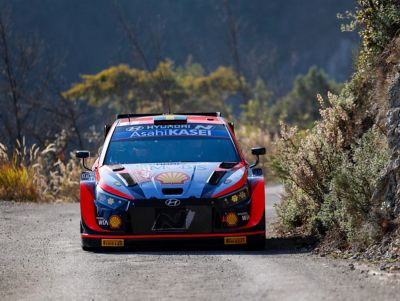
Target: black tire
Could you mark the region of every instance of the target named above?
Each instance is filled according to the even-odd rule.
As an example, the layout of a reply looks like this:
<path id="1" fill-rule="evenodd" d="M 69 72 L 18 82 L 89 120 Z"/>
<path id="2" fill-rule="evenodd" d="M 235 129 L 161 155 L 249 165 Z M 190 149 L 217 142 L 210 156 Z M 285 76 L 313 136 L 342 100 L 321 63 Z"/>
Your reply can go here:
<path id="1" fill-rule="evenodd" d="M 265 236 L 261 235 L 263 236 L 259 235 L 261 236 L 250 237 L 252 238 L 249 241 L 248 248 L 249 250 L 260 251 L 265 249 L 265 247 L 266 241 Z"/>
<path id="2" fill-rule="evenodd" d="M 100 251 L 101 248 L 100 247 L 92 246 L 88 246 L 83 244 L 81 245 L 82 249 L 83 250 L 89 252 L 93 252 Z"/>

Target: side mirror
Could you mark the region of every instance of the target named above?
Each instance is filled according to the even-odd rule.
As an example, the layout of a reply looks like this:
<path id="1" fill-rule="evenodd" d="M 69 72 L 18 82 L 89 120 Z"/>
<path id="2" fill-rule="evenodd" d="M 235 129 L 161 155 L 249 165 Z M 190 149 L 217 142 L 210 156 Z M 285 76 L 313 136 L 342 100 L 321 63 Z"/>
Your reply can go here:
<path id="1" fill-rule="evenodd" d="M 264 155 L 266 154 L 266 148 L 264 147 L 255 147 L 251 149 L 252 156 L 253 155 L 257 155 L 255 156 Z"/>
<path id="2" fill-rule="evenodd" d="M 256 162 L 253 163 L 248 167 L 253 168 L 259 164 L 259 156 L 261 155 L 265 155 L 266 153 L 266 148 L 264 147 L 255 147 L 251 149 L 251 153 L 256 156 Z"/>
<path id="3" fill-rule="evenodd" d="M 75 156 L 76 154 L 76 158 L 80 159 L 84 159 L 89 157 L 90 156 L 90 152 L 85 150 L 78 150 L 77 152 L 76 150 Z"/>
<path id="4" fill-rule="evenodd" d="M 90 152 L 85 150 L 79 150 L 75 152 L 75 154 L 76 158 L 81 159 L 82 159 L 82 164 L 84 168 L 91 171 L 91 169 L 86 166 L 85 163 L 85 159 L 89 157 L 90 156 Z"/>
<path id="5" fill-rule="evenodd" d="M 107 135 L 111 128 L 111 125 L 107 124 L 105 125 L 104 126 L 104 139 L 106 139 Z"/>

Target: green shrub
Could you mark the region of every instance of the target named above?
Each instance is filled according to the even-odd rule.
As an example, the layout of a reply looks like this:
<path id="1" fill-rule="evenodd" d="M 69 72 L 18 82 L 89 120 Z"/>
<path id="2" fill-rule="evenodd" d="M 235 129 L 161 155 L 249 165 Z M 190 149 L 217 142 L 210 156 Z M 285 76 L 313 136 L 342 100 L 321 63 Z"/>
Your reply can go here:
<path id="1" fill-rule="evenodd" d="M 383 214 L 379 208 L 379 204 L 373 204 L 371 198 L 377 181 L 389 158 L 386 137 L 375 126 L 370 130 L 348 149 L 339 125 L 348 118 L 345 108 L 350 106 L 351 101 L 345 101 L 340 97 L 331 95 L 330 100 L 332 107 L 321 110 L 322 120 L 311 130 L 299 132 L 294 128 L 282 127 L 282 137 L 278 144 L 277 156 L 274 161 L 274 168 L 283 180 L 286 193 L 283 201 L 277 208 L 279 222 L 281 226 L 288 231 L 300 228 L 305 232 L 323 235 L 328 231 L 334 229 L 345 235 L 345 239 L 354 246 L 365 247 L 379 235 L 379 222 Z"/>
<path id="2" fill-rule="evenodd" d="M 379 66 L 383 52 L 391 50 L 386 48 L 400 32 L 400 2 L 396 0 L 358 0 L 355 13 L 346 13 L 346 17 L 351 18 L 351 23 L 343 26 L 346 31 L 358 28 L 361 39 L 361 48 L 352 79 L 345 87 L 339 96 L 328 96 L 331 107 L 325 108 L 321 99 L 321 120 L 317 121 L 312 129 L 301 132 L 296 129 L 282 126 L 282 137 L 278 143 L 277 155 L 274 161 L 273 166 L 284 182 L 286 195 L 278 210 L 279 223 L 287 230 L 300 229 L 309 233 L 316 233 L 337 242 L 332 244 L 337 247 L 347 245 L 362 249 L 369 245 L 383 234 L 384 226 L 389 219 L 381 203 L 376 203 L 372 197 L 378 179 L 389 161 L 388 148 L 385 135 L 379 129 L 384 127 L 382 120 L 385 115 L 385 99 L 387 91 L 383 89 L 385 80 L 385 67 Z"/>
<path id="3" fill-rule="evenodd" d="M 363 69 L 369 65 L 377 55 L 381 53 L 390 42 L 398 34 L 400 26 L 400 2 L 397 0 L 358 0 L 355 12 L 347 12 L 344 14 L 338 14 L 339 19 L 347 19 L 351 21 L 347 24 L 342 24 L 342 31 L 353 31 L 357 29 L 360 36 L 362 44 L 361 51 L 358 62 L 359 69 Z"/>
<path id="4" fill-rule="evenodd" d="M 365 134 L 358 143 L 353 145 L 350 152 L 351 156 L 344 154 L 341 163 L 334 172 L 330 185 L 330 191 L 326 198 L 325 205 L 321 209 L 318 216 L 326 228 L 330 228 L 334 224 L 339 226 L 346 234 L 350 243 L 364 247 L 370 244 L 373 240 L 379 236 L 379 223 L 384 213 L 380 211 L 380 204 L 373 204 L 372 197 L 377 180 L 385 167 L 389 159 L 389 153 L 386 138 L 381 131 L 374 127 Z"/>
<path id="5" fill-rule="evenodd" d="M 301 220 L 301 225 L 310 230 L 311 221 L 322 205 L 325 201 L 325 197 L 329 192 L 332 173 L 342 160 L 342 153 L 348 144 L 345 138 L 347 129 L 344 125 L 349 118 L 349 113 L 352 107 L 352 99 L 344 98 L 329 94 L 328 99 L 330 106 L 326 108 L 320 95 L 319 98 L 321 105 L 321 120 L 316 122 L 314 128 L 310 130 L 300 131 L 295 127 L 289 127 L 282 124 L 281 135 L 281 139 L 278 141 L 276 154 L 272 165 L 277 173 L 283 181 L 286 195 L 281 206 L 277 207 L 282 218 L 287 211 L 286 206 L 298 208 L 293 216 L 294 220 L 286 218 L 281 219 L 282 223 L 288 225 L 298 224 Z"/>

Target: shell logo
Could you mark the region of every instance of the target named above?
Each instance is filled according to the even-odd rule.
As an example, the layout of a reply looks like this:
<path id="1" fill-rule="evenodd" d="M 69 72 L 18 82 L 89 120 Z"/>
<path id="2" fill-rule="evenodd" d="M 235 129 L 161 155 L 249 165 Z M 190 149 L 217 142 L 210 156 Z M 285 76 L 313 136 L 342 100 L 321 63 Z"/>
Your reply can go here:
<path id="1" fill-rule="evenodd" d="M 235 213 L 231 212 L 229 212 L 225 217 L 224 219 L 226 224 L 229 226 L 233 226 L 237 225 L 238 221 L 238 217 Z"/>
<path id="2" fill-rule="evenodd" d="M 117 229 L 121 227 L 122 223 L 122 221 L 120 217 L 116 215 L 112 215 L 109 219 L 109 224 L 111 229 Z"/>
<path id="3" fill-rule="evenodd" d="M 156 176 L 155 179 L 163 184 L 182 184 L 189 179 L 189 176 L 187 174 L 180 172 L 164 172 L 166 173 L 161 173 Z"/>

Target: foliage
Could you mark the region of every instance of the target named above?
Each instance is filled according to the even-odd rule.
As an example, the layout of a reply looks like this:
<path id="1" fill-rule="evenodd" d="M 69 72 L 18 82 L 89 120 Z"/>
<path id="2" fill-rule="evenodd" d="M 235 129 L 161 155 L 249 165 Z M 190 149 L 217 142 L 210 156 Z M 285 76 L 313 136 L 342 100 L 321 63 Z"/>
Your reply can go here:
<path id="1" fill-rule="evenodd" d="M 363 68 L 370 63 L 374 56 L 375 56 L 383 51 L 388 43 L 398 34 L 400 26 L 400 2 L 397 0 L 357 0 L 358 5 L 354 13 L 350 12 L 346 12 L 345 14 L 338 14 L 338 17 L 342 19 L 349 19 L 350 23 L 342 25 L 342 31 L 352 31 L 358 28 L 362 43 L 361 54 L 359 58 L 359 68 Z"/>
<path id="2" fill-rule="evenodd" d="M 123 111 L 140 112 L 197 111 L 195 110 L 221 111 L 228 114 L 230 110 L 226 102 L 228 97 L 237 93 L 239 86 L 237 77 L 231 68 L 221 67 L 206 75 L 200 65 L 188 61 L 184 67 L 175 68 L 172 61 L 168 60 L 160 63 L 155 70 L 151 72 L 129 67 L 125 65 L 113 66 L 94 75 L 82 75 L 82 82 L 75 85 L 65 92 L 64 96 L 71 99 L 86 99 L 90 104 L 99 106 L 107 105 L 119 112 Z"/>
<path id="3" fill-rule="evenodd" d="M 311 66 L 306 75 L 300 75 L 295 78 L 292 90 L 278 102 L 279 112 L 281 112 L 281 117 L 287 124 L 296 125 L 301 128 L 309 128 L 313 126 L 315 121 L 319 119 L 319 105 L 317 101 L 317 94 L 325 95 L 329 92 L 336 93 L 340 92 L 341 86 L 329 78 L 323 70 L 318 70 L 316 66 Z"/>
<path id="4" fill-rule="evenodd" d="M 268 130 L 267 127 L 271 126 L 272 120 L 271 109 L 272 105 L 272 101 L 273 93 L 261 79 L 258 79 L 256 82 L 252 92 L 253 96 L 247 103 L 242 105 L 243 111 L 241 117 L 241 122 L 249 126 L 261 128 L 263 130 Z"/>
<path id="5" fill-rule="evenodd" d="M 388 159 L 388 150 L 385 137 L 377 128 L 370 129 L 357 143 L 352 145 L 350 151 L 347 147 L 348 143 L 345 138 L 348 134 L 343 124 L 349 120 L 351 111 L 353 106 L 352 99 L 335 96 L 330 94 L 328 98 L 331 107 L 321 109 L 321 120 L 317 122 L 314 128 L 302 132 L 286 126 L 282 126 L 282 137 L 278 144 L 278 148 L 274 162 L 274 167 L 284 181 L 284 186 L 287 193 L 282 204 L 278 206 L 278 216 L 281 224 L 289 231 L 299 227 L 307 232 L 323 234 L 332 229 L 336 229 L 345 234 L 350 243 L 364 243 L 367 239 L 362 233 L 362 229 L 378 228 L 377 215 L 373 216 L 372 212 L 377 212 L 379 206 L 370 202 L 376 182 Z"/>
<path id="6" fill-rule="evenodd" d="M 65 139 L 65 133 L 61 133 L 53 143 L 49 143 L 46 148 L 42 149 L 35 145 L 28 147 L 25 144 L 25 140 L 14 150 L 10 156 L 6 147 L 0 143 L 0 200 L 28 201 L 45 202 L 58 200 L 69 201 L 77 201 L 79 196 L 79 177 L 81 169 L 78 163 L 75 159 L 71 159 L 62 161 L 60 155 L 60 140 Z"/>
<path id="7" fill-rule="evenodd" d="M 351 244 L 361 247 L 365 247 L 371 243 L 380 233 L 380 225 L 386 214 L 379 204 L 374 203 L 372 197 L 378 178 L 382 173 L 389 159 L 389 153 L 386 138 L 378 128 L 374 127 L 365 134 L 358 143 L 353 145 L 351 150 L 352 156 L 350 159 L 347 154 L 342 154 L 342 160 L 340 164 L 333 174 L 329 193 L 316 219 L 325 230 L 337 225 L 345 234 Z"/>
<path id="8" fill-rule="evenodd" d="M 325 199 L 325 195 L 329 192 L 329 187 L 332 173 L 341 160 L 341 154 L 346 144 L 344 138 L 346 130 L 342 128 L 341 124 L 349 119 L 349 112 L 353 105 L 351 99 L 344 99 L 329 93 L 328 98 L 331 107 L 321 109 L 321 120 L 316 122 L 315 126 L 312 130 L 299 131 L 297 127 L 289 127 L 282 124 L 281 139 L 278 141 L 276 155 L 273 162 L 273 166 L 277 173 L 283 181 L 287 194 L 284 201 L 278 210 L 278 214 L 282 224 L 290 228 L 303 226 L 310 230 L 312 217 L 318 212 Z M 323 102 L 320 96 L 321 106 Z"/>
<path id="9" fill-rule="evenodd" d="M 6 147 L 2 144 L 0 144 L 0 199 L 13 200 L 26 200 L 31 201 L 40 199 L 41 194 L 41 188 L 39 184 L 41 183 L 42 177 L 36 173 L 37 170 L 35 164 L 39 154 L 39 150 L 37 146 L 33 145 L 29 150 L 24 144 L 17 142 L 18 146 L 14 151 L 11 157 L 8 156 Z"/>
<path id="10" fill-rule="evenodd" d="M 25 200 L 37 200 L 39 192 L 37 190 L 33 181 L 33 176 L 28 169 L 21 167 L 16 167 L 9 164 L 0 164 L 0 199 Z"/>
<path id="11" fill-rule="evenodd" d="M 393 0 L 359 0 L 356 12 L 345 15 L 354 20 L 343 29 L 350 30 L 358 27 L 362 42 L 361 52 L 357 59 L 357 68 L 351 80 L 338 96 L 328 95 L 330 107 L 321 109 L 321 118 L 312 129 L 300 132 L 296 128 L 282 127 L 282 138 L 279 142 L 274 167 L 283 179 L 286 191 L 285 201 L 278 208 L 280 223 L 288 230 L 298 229 L 323 235 L 329 232 L 337 235 L 328 235 L 337 242 L 341 241 L 350 246 L 363 249 L 382 236 L 383 232 L 382 225 L 386 224 L 389 217 L 382 203 L 372 197 L 378 180 L 389 160 L 389 153 L 386 136 L 382 134 L 381 116 L 385 114 L 385 105 L 380 104 L 385 97 L 381 92 L 382 86 L 376 78 L 380 76 L 385 77 L 383 68 L 379 69 L 377 57 L 385 50 L 391 40 L 400 32 L 400 2 Z M 377 110 L 380 105 L 383 112 Z"/>

